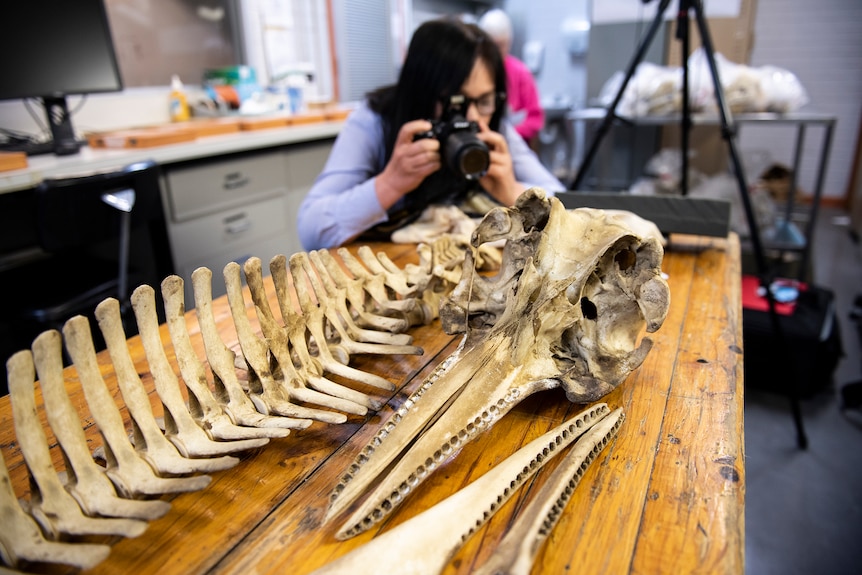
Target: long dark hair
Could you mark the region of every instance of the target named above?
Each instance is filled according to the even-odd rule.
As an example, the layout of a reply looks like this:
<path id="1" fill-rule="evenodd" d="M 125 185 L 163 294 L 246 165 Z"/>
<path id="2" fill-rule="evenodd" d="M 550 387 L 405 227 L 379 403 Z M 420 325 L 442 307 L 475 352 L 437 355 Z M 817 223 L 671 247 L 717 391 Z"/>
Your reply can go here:
<path id="1" fill-rule="evenodd" d="M 490 120 L 490 128 L 497 131 L 505 111 L 506 76 L 502 58 L 498 48 L 488 35 L 477 26 L 465 23 L 455 18 L 446 18 L 424 22 L 413 34 L 397 84 L 377 89 L 368 95 L 370 108 L 383 117 L 387 160 L 391 155 L 401 125 L 413 120 L 434 118 L 437 103 L 442 99 L 459 93 L 462 86 L 469 76 L 476 61 L 480 60 L 486 64 L 494 77 L 495 91 L 504 96 Z"/>

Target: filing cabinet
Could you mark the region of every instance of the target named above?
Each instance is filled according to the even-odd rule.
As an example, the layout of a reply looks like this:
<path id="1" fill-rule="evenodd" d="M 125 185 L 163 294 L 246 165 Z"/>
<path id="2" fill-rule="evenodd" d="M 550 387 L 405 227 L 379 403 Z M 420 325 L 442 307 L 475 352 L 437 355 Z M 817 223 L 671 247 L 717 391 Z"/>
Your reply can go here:
<path id="1" fill-rule="evenodd" d="M 288 182 L 282 157 L 284 152 L 280 150 L 272 150 L 238 157 L 223 157 L 194 164 L 171 167 L 166 171 L 166 180 L 169 193 L 169 204 L 173 221 L 182 222 L 198 217 L 245 205 L 275 196 L 284 195 Z"/>
<path id="2" fill-rule="evenodd" d="M 213 296 L 217 297 L 225 293 L 222 271 L 226 264 L 233 261 L 241 264 L 251 256 L 259 257 L 267 274 L 269 259 L 278 254 L 290 255 L 301 250 L 296 227 L 296 216 L 300 204 L 323 167 L 332 145 L 332 140 L 321 140 L 233 156 L 218 157 L 192 163 L 172 165 L 166 168 L 162 184 L 172 254 L 176 271 L 185 281 L 186 309 L 195 307 L 190 275 L 200 265 L 213 271 Z"/>

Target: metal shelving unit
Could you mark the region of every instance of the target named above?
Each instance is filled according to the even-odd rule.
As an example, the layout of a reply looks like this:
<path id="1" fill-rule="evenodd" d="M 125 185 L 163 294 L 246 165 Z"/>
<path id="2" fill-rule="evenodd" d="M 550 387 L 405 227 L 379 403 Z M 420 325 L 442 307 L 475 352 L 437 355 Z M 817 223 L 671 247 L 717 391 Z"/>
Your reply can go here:
<path id="1" fill-rule="evenodd" d="M 823 192 L 823 187 L 837 118 L 833 115 L 813 112 L 794 112 L 785 114 L 773 113 L 745 113 L 733 115 L 733 122 L 739 129 L 746 124 L 769 125 L 773 126 L 786 125 L 796 126 L 796 132 L 792 178 L 788 195 L 782 210 L 782 224 L 771 237 L 764 238 L 764 248 L 777 253 L 794 252 L 800 254 L 799 271 L 801 277 L 809 267 L 810 249 Z M 797 208 L 795 198 L 798 185 L 797 181 L 808 126 L 816 126 L 823 129 L 823 137 L 816 174 L 811 205 L 804 218 L 801 232 L 795 222 Z M 659 127 L 667 125 L 681 125 L 682 120 L 681 113 L 661 116 L 643 116 L 637 117 L 619 116 L 615 117 L 615 124 L 636 127 Z M 566 119 L 573 125 L 602 121 L 607 113 L 607 109 L 594 107 L 570 111 Z M 697 113 L 691 115 L 692 126 L 720 126 L 720 116 L 716 113 Z M 572 157 L 573 173 L 580 164 L 580 158 Z"/>

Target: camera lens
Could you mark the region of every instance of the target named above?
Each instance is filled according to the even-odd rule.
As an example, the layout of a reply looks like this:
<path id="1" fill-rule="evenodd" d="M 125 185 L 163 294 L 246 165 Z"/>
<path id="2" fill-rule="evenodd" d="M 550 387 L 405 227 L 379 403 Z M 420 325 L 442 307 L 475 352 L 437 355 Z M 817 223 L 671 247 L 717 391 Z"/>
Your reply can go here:
<path id="1" fill-rule="evenodd" d="M 486 174 L 490 163 L 489 148 L 471 132 L 454 132 L 446 139 L 445 154 L 447 163 L 454 172 L 470 180 L 478 179 Z"/>

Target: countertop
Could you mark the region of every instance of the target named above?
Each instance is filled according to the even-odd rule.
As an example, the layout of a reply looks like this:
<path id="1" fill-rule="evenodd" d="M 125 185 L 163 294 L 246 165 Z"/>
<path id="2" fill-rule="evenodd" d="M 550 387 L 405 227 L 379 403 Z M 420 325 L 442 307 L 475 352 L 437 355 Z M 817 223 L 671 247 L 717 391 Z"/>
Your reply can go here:
<path id="1" fill-rule="evenodd" d="M 94 149 L 84 145 L 78 154 L 63 156 L 45 154 L 29 157 L 27 168 L 0 173 L 0 194 L 32 188 L 45 178 L 66 177 L 116 169 L 139 161 L 152 160 L 160 164 L 166 164 L 293 144 L 336 137 L 343 125 L 344 121 L 325 121 L 317 123 L 240 132 L 202 137 L 188 142 L 140 149 Z"/>

